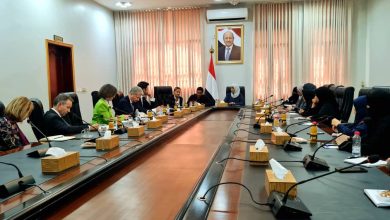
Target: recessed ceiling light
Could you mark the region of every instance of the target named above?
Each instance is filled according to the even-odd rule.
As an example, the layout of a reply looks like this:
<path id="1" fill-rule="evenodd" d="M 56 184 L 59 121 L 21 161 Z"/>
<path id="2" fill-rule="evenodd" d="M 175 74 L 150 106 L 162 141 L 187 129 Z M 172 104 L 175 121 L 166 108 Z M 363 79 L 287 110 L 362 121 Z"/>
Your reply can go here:
<path id="1" fill-rule="evenodd" d="M 115 5 L 119 7 L 126 8 L 130 7 L 133 5 L 129 2 L 125 2 L 123 1 L 121 2 L 117 2 Z"/>

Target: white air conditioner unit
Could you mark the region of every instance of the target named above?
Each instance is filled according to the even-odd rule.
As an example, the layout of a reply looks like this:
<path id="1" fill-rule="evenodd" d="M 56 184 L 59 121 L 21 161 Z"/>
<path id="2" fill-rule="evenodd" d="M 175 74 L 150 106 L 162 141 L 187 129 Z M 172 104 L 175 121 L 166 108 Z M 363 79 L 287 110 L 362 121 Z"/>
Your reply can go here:
<path id="1" fill-rule="evenodd" d="M 248 18 L 248 8 L 233 8 L 229 9 L 217 9 L 207 10 L 207 20 L 208 22 L 225 21 L 238 21 L 247 20 Z"/>

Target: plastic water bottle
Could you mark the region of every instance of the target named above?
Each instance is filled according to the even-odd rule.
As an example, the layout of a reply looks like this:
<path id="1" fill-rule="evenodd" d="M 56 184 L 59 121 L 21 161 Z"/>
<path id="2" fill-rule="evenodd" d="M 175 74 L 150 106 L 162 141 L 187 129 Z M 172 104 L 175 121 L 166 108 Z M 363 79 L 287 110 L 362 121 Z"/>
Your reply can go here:
<path id="1" fill-rule="evenodd" d="M 352 157 L 360 157 L 361 155 L 361 141 L 360 132 L 355 130 L 354 135 L 352 138 Z"/>

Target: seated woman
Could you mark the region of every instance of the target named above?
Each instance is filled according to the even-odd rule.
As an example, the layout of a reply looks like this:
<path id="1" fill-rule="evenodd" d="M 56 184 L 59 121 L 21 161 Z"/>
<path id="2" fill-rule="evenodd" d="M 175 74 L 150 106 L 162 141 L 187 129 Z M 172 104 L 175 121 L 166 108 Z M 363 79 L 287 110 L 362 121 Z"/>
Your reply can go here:
<path id="1" fill-rule="evenodd" d="M 297 91 L 300 96 L 297 101 L 295 111 L 301 114 L 311 108 L 312 100 L 313 99 L 315 95 L 315 91 L 316 87 L 314 84 L 310 83 L 305 83 L 304 85 L 297 87 Z"/>
<path id="2" fill-rule="evenodd" d="M 29 144 L 29 142 L 16 123 L 24 121 L 28 117 L 29 117 L 34 107 L 32 102 L 26 97 L 17 97 L 10 102 L 5 109 L 4 117 L 0 117 L 0 151 L 4 151 Z"/>
<path id="3" fill-rule="evenodd" d="M 292 93 L 292 95 L 288 98 L 289 99 L 285 101 L 284 104 L 288 104 L 293 105 L 291 104 L 296 104 L 300 96 L 298 92 L 298 88 L 296 87 L 294 87 Z"/>
<path id="4" fill-rule="evenodd" d="M 388 103 L 390 103 L 390 93 L 384 90 L 378 89 L 373 89 L 373 91 L 367 95 L 367 111 L 369 119 L 366 121 L 367 125 L 367 138 L 362 138 L 362 155 L 370 155 L 377 154 L 383 159 L 390 158 L 390 143 L 388 140 L 388 136 L 390 133 L 390 113 L 388 109 Z"/>
<path id="5" fill-rule="evenodd" d="M 109 104 L 110 100 L 111 102 L 115 96 L 117 92 L 117 88 L 110 84 L 106 84 L 101 87 L 99 91 L 99 95 L 100 99 L 98 101 L 95 105 L 93 112 L 92 124 L 97 124 L 95 123 L 102 124 L 108 124 L 110 120 L 113 116 L 111 107 Z"/>
<path id="6" fill-rule="evenodd" d="M 310 116 L 314 119 L 319 118 L 323 116 L 325 116 L 329 118 L 339 118 L 340 114 L 338 104 L 333 93 L 329 88 L 325 87 L 321 87 L 317 89 L 316 88 L 314 97 L 312 100 L 312 104 L 311 108 L 301 114 L 304 116 Z"/>
<path id="7" fill-rule="evenodd" d="M 232 92 L 226 94 L 226 96 L 224 100 L 224 102 L 229 103 L 231 105 L 235 105 L 244 106 L 244 98 L 240 93 L 240 87 L 234 85 L 230 87 L 230 91 Z"/>
<path id="8" fill-rule="evenodd" d="M 367 126 L 364 120 L 367 115 L 367 111 L 366 107 L 367 103 L 367 96 L 361 96 L 356 98 L 353 102 L 355 114 L 355 118 L 354 123 L 341 123 L 341 121 L 337 119 L 336 118 L 332 119 L 332 127 L 334 131 L 337 131 L 344 134 L 349 136 L 353 136 L 355 131 L 359 131 L 362 138 L 367 134 Z"/>

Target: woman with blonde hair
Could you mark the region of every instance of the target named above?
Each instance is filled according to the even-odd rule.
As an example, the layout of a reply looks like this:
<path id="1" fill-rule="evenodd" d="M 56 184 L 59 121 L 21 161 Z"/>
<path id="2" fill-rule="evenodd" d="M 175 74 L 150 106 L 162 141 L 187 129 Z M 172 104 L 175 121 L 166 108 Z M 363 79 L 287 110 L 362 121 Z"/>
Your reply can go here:
<path id="1" fill-rule="evenodd" d="M 12 100 L 7 106 L 4 113 L 4 117 L 0 117 L 0 151 L 3 151 L 22 146 L 29 144 L 29 142 L 17 124 L 19 122 L 23 121 L 29 117 L 34 107 L 32 102 L 26 97 L 17 97 Z"/>

